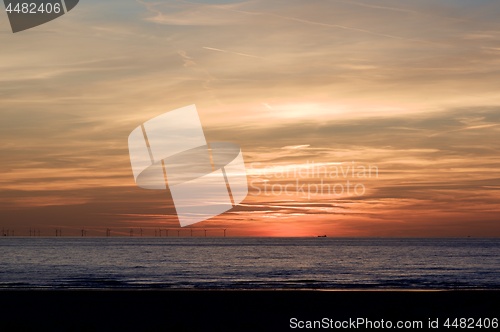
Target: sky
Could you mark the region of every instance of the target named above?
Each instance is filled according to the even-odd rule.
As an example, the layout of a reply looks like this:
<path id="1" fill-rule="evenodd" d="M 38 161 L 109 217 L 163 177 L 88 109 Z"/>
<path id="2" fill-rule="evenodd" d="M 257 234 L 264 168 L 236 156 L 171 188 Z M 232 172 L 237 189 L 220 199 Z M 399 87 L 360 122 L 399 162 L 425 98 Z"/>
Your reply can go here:
<path id="1" fill-rule="evenodd" d="M 500 3 L 495 0 L 410 0 L 218 1 L 82 1 L 68 14 L 36 28 L 12 34 L 5 12 L 0 14 L 0 227 L 26 236 L 31 227 L 51 236 L 60 228 L 64 235 L 77 235 L 83 227 L 91 235 L 102 236 L 109 227 L 117 236 L 142 228 L 151 235 L 153 230 L 180 227 L 169 191 L 140 189 L 135 185 L 126 140 L 133 129 L 155 116 L 195 103 L 208 142 L 225 141 L 240 144 L 246 165 L 249 189 L 248 197 L 231 211 L 192 226 L 198 233 L 207 228 L 216 237 L 226 228 L 228 236 L 455 237 L 500 237 Z"/>

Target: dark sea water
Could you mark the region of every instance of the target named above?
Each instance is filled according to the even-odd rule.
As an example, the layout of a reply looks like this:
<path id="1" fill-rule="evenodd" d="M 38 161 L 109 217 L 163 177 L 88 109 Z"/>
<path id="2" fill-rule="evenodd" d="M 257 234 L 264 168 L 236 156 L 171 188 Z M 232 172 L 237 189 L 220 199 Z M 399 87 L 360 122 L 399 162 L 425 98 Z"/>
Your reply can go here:
<path id="1" fill-rule="evenodd" d="M 322 238 L 73 238 L 9 238 L 0 238 L 0 289 L 325 289 L 500 289 L 500 239 L 344 239 Z"/>

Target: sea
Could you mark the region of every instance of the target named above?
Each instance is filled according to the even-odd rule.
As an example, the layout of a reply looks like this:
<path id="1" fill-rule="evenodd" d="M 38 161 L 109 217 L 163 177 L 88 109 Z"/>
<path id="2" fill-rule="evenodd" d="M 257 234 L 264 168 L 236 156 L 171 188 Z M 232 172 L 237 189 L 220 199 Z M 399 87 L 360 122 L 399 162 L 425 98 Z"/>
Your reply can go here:
<path id="1" fill-rule="evenodd" d="M 473 290 L 481 289 L 500 290 L 500 239 L 454 238 L 312 238 L 162 237 L 105 237 L 101 238 L 79 237 L 2 237 L 0 241 L 0 289 L 72 289 L 105 290 L 109 289 L 252 290 Z"/>

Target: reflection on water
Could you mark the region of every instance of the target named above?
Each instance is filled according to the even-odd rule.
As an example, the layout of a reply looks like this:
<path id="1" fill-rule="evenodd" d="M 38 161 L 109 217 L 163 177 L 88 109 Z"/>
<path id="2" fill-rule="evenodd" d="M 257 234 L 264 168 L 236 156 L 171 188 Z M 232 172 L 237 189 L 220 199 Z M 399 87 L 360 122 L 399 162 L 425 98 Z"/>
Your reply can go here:
<path id="1" fill-rule="evenodd" d="M 81 288 L 98 289 L 107 288 L 226 289 L 470 289 L 484 288 L 500 290 L 500 239 L 342 239 L 320 238 L 16 238 L 0 238 L 0 288 Z"/>

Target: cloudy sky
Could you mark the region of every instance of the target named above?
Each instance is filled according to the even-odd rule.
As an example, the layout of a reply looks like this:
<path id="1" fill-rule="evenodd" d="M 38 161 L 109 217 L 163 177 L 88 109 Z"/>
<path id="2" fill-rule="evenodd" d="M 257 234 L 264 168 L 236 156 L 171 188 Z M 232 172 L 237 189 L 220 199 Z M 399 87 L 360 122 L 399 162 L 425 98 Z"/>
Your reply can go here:
<path id="1" fill-rule="evenodd" d="M 250 191 L 242 205 L 223 215 L 195 225 L 199 229 L 228 228 L 228 235 L 243 236 L 454 236 L 500 236 L 500 3 L 496 0 L 376 0 L 180 1 L 84 0 L 70 13 L 37 28 L 12 34 L 5 12 L 0 15 L 0 216 L 0 227 L 26 235 L 31 226 L 51 236 L 57 227 L 70 236 L 83 227 L 92 235 L 102 235 L 108 227 L 118 234 L 139 228 L 149 230 L 179 227 L 169 191 L 144 190 L 134 185 L 126 139 L 132 130 L 145 121 L 170 110 L 196 103 L 207 141 L 228 141 L 240 144 L 247 168 Z"/>

